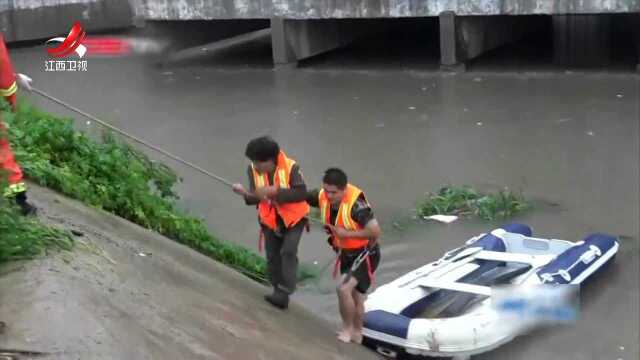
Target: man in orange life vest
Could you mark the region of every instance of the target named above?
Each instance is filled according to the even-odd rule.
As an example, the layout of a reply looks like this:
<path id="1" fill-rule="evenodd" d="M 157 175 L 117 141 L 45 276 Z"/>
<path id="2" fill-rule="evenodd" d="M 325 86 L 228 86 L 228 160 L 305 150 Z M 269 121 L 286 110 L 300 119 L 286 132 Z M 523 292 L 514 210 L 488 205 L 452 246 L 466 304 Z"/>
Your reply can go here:
<path id="1" fill-rule="evenodd" d="M 2 195 L 15 200 L 24 215 L 30 215 L 35 214 L 36 208 L 27 202 L 26 189 L 21 168 L 16 162 L 13 154 L 11 150 L 8 138 L 8 132 L 5 125 L 0 118 L 0 175 L 4 177 L 8 176 L 8 186 Z M 16 74 L 13 69 L 7 49 L 4 41 L 4 37 L 0 34 L 0 96 L 4 97 L 11 107 L 14 112 L 16 108 L 16 93 L 19 86 L 25 89 L 30 90 L 31 79 L 25 75 L 21 74 Z"/>
<path id="2" fill-rule="evenodd" d="M 321 218 L 330 236 L 329 241 L 334 250 L 338 252 L 338 259 L 341 275 L 337 290 L 340 312 L 344 328 L 338 333 L 338 339 L 345 342 L 361 343 L 363 326 L 364 306 L 367 291 L 371 285 L 375 271 L 380 261 L 380 250 L 378 240 L 381 235 L 381 229 L 363 192 L 355 186 L 349 183 L 345 172 L 337 168 L 330 168 L 324 173 L 322 189 L 310 191 L 307 196 L 307 201 L 311 206 L 319 208 L 321 213 Z"/>
<path id="3" fill-rule="evenodd" d="M 307 224 L 309 207 L 306 201 L 306 186 L 299 165 L 293 160 L 287 157 L 276 142 L 269 137 L 260 137 L 250 141 L 246 148 L 245 154 L 252 162 L 248 169 L 250 191 L 246 190 L 241 184 L 233 184 L 233 192 L 243 196 L 247 205 L 257 205 L 262 238 L 265 242 L 268 277 L 274 288 L 273 294 L 265 296 L 265 300 L 278 308 L 287 309 L 289 301 L 289 295 L 295 291 L 297 279 L 298 259 L 297 255 L 298 247 L 302 233 Z"/>

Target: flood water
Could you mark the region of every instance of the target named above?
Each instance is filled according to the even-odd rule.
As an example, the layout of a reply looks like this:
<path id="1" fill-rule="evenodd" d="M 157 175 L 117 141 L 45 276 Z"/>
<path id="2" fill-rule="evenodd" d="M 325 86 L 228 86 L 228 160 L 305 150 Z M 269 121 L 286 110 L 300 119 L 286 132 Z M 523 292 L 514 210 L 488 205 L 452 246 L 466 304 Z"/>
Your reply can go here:
<path id="1" fill-rule="evenodd" d="M 480 190 L 494 191 L 506 187 L 521 192 L 534 204 L 534 209 L 512 220 L 531 225 L 538 236 L 578 241 L 593 231 L 622 236 L 617 261 L 583 290 L 582 318 L 575 327 L 553 329 L 526 336 L 476 359 L 636 359 L 640 356 L 639 333 L 639 127 L 640 87 L 638 77 L 631 73 L 597 73 L 473 72 L 454 75 L 393 65 L 358 68 L 311 64 L 291 72 L 276 72 L 268 65 L 268 55 L 260 45 L 219 60 L 167 68 L 156 67 L 147 59 L 88 59 L 88 72 L 45 73 L 46 53 L 41 45 L 13 49 L 16 70 L 31 75 L 37 87 L 232 181 L 246 182 L 245 142 L 256 136 L 270 134 L 301 164 L 308 186 L 318 187 L 323 170 L 334 165 L 346 170 L 352 182 L 365 190 L 385 230 L 377 283 L 385 283 L 432 260 L 475 235 L 500 224 L 467 219 L 449 225 L 412 223 L 400 230 L 392 226 L 396 220 L 405 223 L 420 196 L 445 184 L 471 185 Z M 185 181 L 179 186 L 182 207 L 207 221 L 213 232 L 221 237 L 256 249 L 257 233 L 256 212 L 224 186 L 167 159 Z M 317 282 L 305 285 L 296 295 L 296 300 L 318 315 L 337 323 L 337 302 L 329 268 Z M 300 248 L 300 261 L 322 267 L 333 256 L 318 228 L 304 235 Z M 56 113 L 70 114 L 62 108 L 34 96 L 31 100 Z M 78 128 L 95 134 L 96 126 L 79 119 Z"/>

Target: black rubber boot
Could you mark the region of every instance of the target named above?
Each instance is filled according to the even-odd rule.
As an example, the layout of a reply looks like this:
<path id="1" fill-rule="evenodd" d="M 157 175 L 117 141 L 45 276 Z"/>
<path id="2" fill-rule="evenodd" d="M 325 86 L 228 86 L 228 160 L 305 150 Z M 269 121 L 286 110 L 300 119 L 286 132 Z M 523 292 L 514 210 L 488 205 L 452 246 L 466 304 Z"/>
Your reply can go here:
<path id="1" fill-rule="evenodd" d="M 273 294 L 264 296 L 264 299 L 272 305 L 280 309 L 284 310 L 288 308 L 289 302 L 289 295 L 285 292 L 279 289 L 274 289 Z"/>
<path id="2" fill-rule="evenodd" d="M 35 216 L 37 213 L 37 208 L 29 203 L 28 201 L 27 203 L 27 198 L 26 191 L 16 194 L 15 199 L 16 204 L 20 207 L 21 211 L 21 213 L 25 216 Z"/>

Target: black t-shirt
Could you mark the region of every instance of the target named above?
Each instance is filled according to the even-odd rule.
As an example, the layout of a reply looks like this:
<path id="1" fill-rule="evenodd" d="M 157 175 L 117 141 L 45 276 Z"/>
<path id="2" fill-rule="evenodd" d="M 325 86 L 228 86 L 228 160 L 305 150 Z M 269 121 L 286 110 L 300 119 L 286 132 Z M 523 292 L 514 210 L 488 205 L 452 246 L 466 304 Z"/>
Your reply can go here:
<path id="1" fill-rule="evenodd" d="M 364 194 L 360 194 L 358 199 L 351 208 L 351 216 L 361 227 L 365 227 L 374 217 L 373 211 L 366 201 Z M 307 202 L 311 207 L 319 208 L 319 189 L 315 189 L 307 193 Z M 335 224 L 336 219 L 339 210 L 339 206 L 330 205 L 330 218 L 331 224 Z"/>

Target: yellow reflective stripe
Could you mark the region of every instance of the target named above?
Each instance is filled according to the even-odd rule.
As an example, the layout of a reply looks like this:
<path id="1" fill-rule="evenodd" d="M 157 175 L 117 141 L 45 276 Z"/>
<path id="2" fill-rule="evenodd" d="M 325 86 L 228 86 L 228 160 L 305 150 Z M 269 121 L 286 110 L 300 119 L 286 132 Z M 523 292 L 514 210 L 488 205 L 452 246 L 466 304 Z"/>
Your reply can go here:
<path id="1" fill-rule="evenodd" d="M 286 178 L 285 170 L 283 169 L 278 169 L 278 175 L 280 186 L 280 188 L 287 188 L 289 187 L 287 183 Z"/>
<path id="2" fill-rule="evenodd" d="M 350 212 L 350 208 L 349 204 L 342 203 L 340 208 L 342 217 L 343 226 L 348 230 L 354 230 L 354 226 L 353 226 L 349 212 Z"/>
<path id="3" fill-rule="evenodd" d="M 318 202 L 320 211 L 320 215 L 322 223 L 325 224 L 327 223 L 327 215 L 328 201 L 325 201 L 324 198 L 323 193 L 324 195 L 324 191 L 322 188 L 319 192 L 318 198 Z"/>
<path id="4" fill-rule="evenodd" d="M 7 97 L 12 95 L 17 92 L 18 86 L 17 88 L 17 83 L 14 81 L 8 88 L 4 89 L 0 89 L 0 96 L 5 97 Z"/>
<path id="5" fill-rule="evenodd" d="M 18 184 L 14 184 L 10 185 L 5 189 L 4 194 L 5 197 L 9 197 L 22 192 L 26 191 L 26 184 L 24 183 L 16 183 Z"/>
<path id="6" fill-rule="evenodd" d="M 251 166 L 253 173 L 255 184 L 254 184 L 256 188 L 263 187 L 265 186 L 265 182 L 263 177 L 262 175 L 258 173 L 253 164 L 251 164 Z"/>
<path id="7" fill-rule="evenodd" d="M 280 173 L 279 172 L 280 178 L 280 187 L 285 188 L 289 188 L 290 182 L 290 176 L 293 165 L 297 162 L 289 158 L 284 155 L 285 160 L 284 163 L 284 168 L 280 167 L 279 169 Z"/>
<path id="8" fill-rule="evenodd" d="M 357 226 L 351 217 L 350 211 L 358 199 L 361 191 L 350 184 L 348 184 L 346 196 L 349 196 L 348 200 L 343 202 L 340 209 L 343 223 L 344 227 L 348 230 L 356 230 Z"/>
<path id="9" fill-rule="evenodd" d="M 321 214 L 321 220 L 323 224 L 326 224 L 327 222 L 327 208 L 328 203 L 324 203 L 326 204 L 322 204 L 320 208 Z"/>

